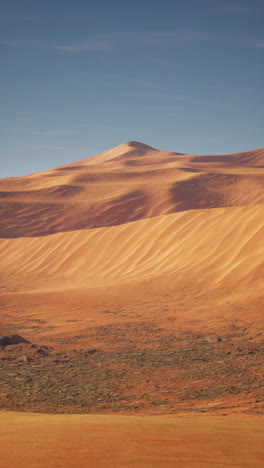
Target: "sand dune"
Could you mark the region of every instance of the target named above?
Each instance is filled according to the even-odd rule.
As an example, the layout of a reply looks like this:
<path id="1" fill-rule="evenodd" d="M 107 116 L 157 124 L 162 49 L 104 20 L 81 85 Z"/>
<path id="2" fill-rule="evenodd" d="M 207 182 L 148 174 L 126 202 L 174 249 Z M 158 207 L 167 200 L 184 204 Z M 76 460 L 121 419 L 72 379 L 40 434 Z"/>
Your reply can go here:
<path id="1" fill-rule="evenodd" d="M 264 148 L 242 153 L 223 155 L 209 156 L 195 156 L 192 160 L 192 162 L 206 162 L 215 163 L 219 162 L 224 163 L 230 163 L 238 165 L 254 166 L 259 168 L 263 168 L 264 162 Z"/>
<path id="2" fill-rule="evenodd" d="M 23 317 L 44 321 L 54 327 L 52 334 L 67 334 L 80 331 L 86 322 L 100 326 L 107 322 L 124 320 L 119 313 L 114 317 L 98 316 L 98 311 L 111 307 L 141 310 L 141 303 L 148 303 L 148 311 L 139 313 L 143 320 L 154 320 L 166 328 L 172 326 L 171 320 L 174 316 L 174 329 L 181 327 L 196 329 L 196 324 L 211 333 L 215 333 L 238 319 L 244 323 L 251 323 L 252 333 L 258 333 L 263 325 L 262 317 L 259 311 L 263 304 L 263 281 L 264 269 L 263 246 L 264 231 L 263 220 L 263 204 L 249 206 L 189 211 L 141 220 L 117 226 L 54 234 L 50 236 L 0 240 L 1 270 L 1 297 L 9 311 L 20 309 Z M 182 302 L 185 313 L 174 314 L 176 302 Z M 158 312 L 165 306 L 170 311 L 164 316 Z M 199 319 L 203 309 L 204 322 Z M 14 314 L 11 321 L 15 321 L 18 317 Z M 40 332 L 47 334 L 45 326 Z"/>
<path id="3" fill-rule="evenodd" d="M 51 170 L 19 178 L 1 179 L 0 184 L 0 237 L 6 238 L 44 236 L 60 232 L 119 225 L 137 220 L 188 210 L 250 205 L 264 203 L 263 177 L 264 169 L 260 164 L 263 159 L 263 150 L 258 150 L 248 153 L 224 156 L 195 156 L 160 151 L 136 142 L 128 142 L 104 153 Z"/>
<path id="4" fill-rule="evenodd" d="M 72 288 L 133 281 L 138 281 L 166 274 L 173 275 L 174 284 L 196 284 L 198 288 L 206 284 L 208 289 L 221 285 L 227 287 L 257 285 L 262 283 L 264 273 L 263 244 L 264 233 L 262 204 L 242 207 L 190 211 L 142 220 L 118 226 L 63 233 L 39 238 L 0 239 L 0 248 L 2 281 L 9 278 L 13 281 L 22 277 L 30 286 L 45 287 L 67 287 Z"/>

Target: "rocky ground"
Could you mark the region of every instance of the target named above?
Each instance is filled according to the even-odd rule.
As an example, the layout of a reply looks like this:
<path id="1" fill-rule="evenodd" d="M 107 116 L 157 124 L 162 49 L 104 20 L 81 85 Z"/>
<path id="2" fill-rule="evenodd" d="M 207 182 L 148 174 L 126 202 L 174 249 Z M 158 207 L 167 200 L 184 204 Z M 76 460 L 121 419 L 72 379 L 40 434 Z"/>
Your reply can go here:
<path id="1" fill-rule="evenodd" d="M 128 322 L 119 326 L 107 325 L 89 329 L 89 333 L 73 337 L 50 339 L 48 345 L 35 341 L 0 346 L 0 408 L 8 410 L 37 411 L 55 413 L 140 413 L 163 414 L 187 411 L 215 411 L 223 413 L 232 411 L 264 413 L 264 363 L 263 359 L 264 343 L 261 333 L 251 337 L 249 331 L 231 324 L 226 326 L 226 333 L 221 336 L 196 334 L 187 331 L 179 335 L 157 328 L 151 323 Z M 86 343 L 98 343 L 97 347 L 92 347 Z"/>

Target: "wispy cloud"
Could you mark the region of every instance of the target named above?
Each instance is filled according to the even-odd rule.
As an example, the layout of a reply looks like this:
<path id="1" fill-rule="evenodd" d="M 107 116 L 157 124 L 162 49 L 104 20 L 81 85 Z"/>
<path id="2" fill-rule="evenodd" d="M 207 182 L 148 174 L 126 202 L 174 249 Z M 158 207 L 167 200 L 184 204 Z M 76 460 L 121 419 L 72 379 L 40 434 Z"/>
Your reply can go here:
<path id="1" fill-rule="evenodd" d="M 74 150 L 64 146 L 48 145 L 25 145 L 24 147 L 29 149 L 42 150 L 60 151 L 70 151 L 72 152 Z"/>
<path id="2" fill-rule="evenodd" d="M 56 151 L 60 152 L 61 151 L 74 154 L 75 156 L 80 157 L 88 153 L 90 154 L 94 154 L 97 150 L 98 149 L 94 150 L 90 147 L 78 147 L 75 145 L 71 146 L 73 147 L 67 146 L 47 145 L 23 145 L 24 148 L 30 150 L 28 149 L 39 151 L 52 151 L 56 152 Z"/>
<path id="3" fill-rule="evenodd" d="M 237 105 L 229 102 L 211 99 L 199 99 L 189 96 L 173 93 L 149 92 L 131 92 L 123 95 L 129 97 L 151 98 L 155 98 L 164 100 L 169 100 L 181 102 L 186 104 L 207 105 L 211 105 L 220 107 L 229 108 L 233 110 L 238 110 L 241 108 Z"/>
<path id="4" fill-rule="evenodd" d="M 68 52 L 110 52 L 114 49 L 115 43 L 114 38 L 110 36 L 106 37 L 102 36 L 95 37 L 89 38 L 77 44 L 54 45 L 51 46 L 51 48 L 61 51 Z"/>
<path id="5" fill-rule="evenodd" d="M 38 22 L 39 19 L 37 17 L 31 16 L 10 16 L 0 15 L 0 22 Z"/>
<path id="6" fill-rule="evenodd" d="M 50 46 L 54 49 L 70 53 L 83 52 L 112 52 L 118 49 L 141 47 L 147 48 L 168 47 L 173 47 L 188 42 L 220 42 L 228 44 L 235 47 L 245 47 L 260 48 L 264 47 L 264 39 L 260 38 L 252 38 L 244 36 L 236 36 L 224 34 L 218 34 L 213 32 L 199 31 L 188 29 L 182 29 L 173 32 L 129 31 L 125 33 L 105 35 L 99 35 L 95 37 L 91 37 L 77 44 L 68 44 L 56 45 Z"/>
<path id="7" fill-rule="evenodd" d="M 1 46 L 14 47 L 21 47 L 19 46 L 24 45 L 24 42 L 22 41 L 5 40 L 0 40 L 0 44 Z"/>
<path id="8" fill-rule="evenodd" d="M 154 46 L 165 45 L 180 43 L 184 41 L 209 41 L 215 39 L 215 35 L 208 32 L 198 31 L 193 30 L 189 29 L 180 30 L 173 32 L 163 32 L 151 33 L 145 36 L 146 37 L 142 36 L 142 43 L 146 45 Z"/>
<path id="9" fill-rule="evenodd" d="M 247 13 L 252 10 L 252 2 L 251 5 L 248 1 L 247 5 L 241 3 L 241 1 L 239 2 L 224 0 L 208 0 L 209 4 L 214 7 L 230 12 L 237 13 Z"/>
<path id="10" fill-rule="evenodd" d="M 76 128 L 87 128 L 96 129 L 111 130 L 115 130 L 119 131 L 121 130 L 125 130 L 124 128 L 116 127 L 111 125 L 105 124 L 97 124 L 85 123 L 81 123 L 74 126 Z"/>
<path id="11" fill-rule="evenodd" d="M 251 48 L 260 48 L 260 49 L 264 48 L 264 39 L 262 40 L 253 40 L 249 38 L 242 41 L 237 45 L 248 47 Z"/>
<path id="12" fill-rule="evenodd" d="M 209 33 L 189 30 L 179 30 L 172 32 L 162 32 L 140 31 L 127 31 L 123 33 L 105 34 L 94 36 L 81 41 L 75 44 L 56 44 L 51 46 L 51 48 L 67 52 L 111 52 L 118 48 L 125 48 L 137 46 L 151 47 L 151 48 L 164 45 L 174 45 L 183 41 L 194 41 L 192 40 L 206 41 L 215 39 L 215 36 Z"/>
<path id="13" fill-rule="evenodd" d="M 31 48 L 46 49 L 48 46 L 42 43 L 35 41 L 14 40 L 0 40 L 0 46 L 12 47 L 17 48 Z"/>
<path id="14" fill-rule="evenodd" d="M 38 136 L 51 137 L 61 136 L 65 135 L 65 132 L 61 131 L 51 131 L 33 130 L 28 130 L 26 132 L 32 135 Z"/>
<path id="15" fill-rule="evenodd" d="M 34 16 L 24 16 L 0 15 L 0 22 L 14 23 L 19 22 L 45 23 L 91 23 L 95 21 L 91 18 L 85 17 L 69 17 L 57 16 L 59 17 L 53 16 L 44 16 L 40 17 Z"/>
<path id="16" fill-rule="evenodd" d="M 131 81 L 133 85 L 136 85 L 144 88 L 153 89 L 158 89 L 162 86 L 161 85 L 160 83 L 155 83 L 152 81 L 150 81 L 140 80 L 135 79 Z"/>
<path id="17" fill-rule="evenodd" d="M 146 97 L 168 99 L 172 99 L 182 101 L 190 100 L 191 99 L 185 96 L 172 93 L 149 92 L 130 92 L 125 94 L 126 96 L 137 97 Z"/>
<path id="18" fill-rule="evenodd" d="M 0 40 L 0 45 L 10 47 L 27 47 L 42 48 L 68 53 L 79 53 L 83 52 L 92 53 L 108 53 L 120 50 L 126 50 L 138 48 L 155 49 L 165 47 L 173 47 L 180 46 L 184 43 L 207 42 L 220 42 L 235 47 L 264 48 L 264 39 L 251 37 L 243 35 L 230 35 L 212 32 L 200 31 L 189 29 L 180 29 L 173 32 L 130 31 L 124 33 L 104 34 L 88 37 L 81 41 L 74 43 L 50 44 L 46 44 L 38 42 L 34 42 L 13 40 Z"/>
<path id="19" fill-rule="evenodd" d="M 17 133 L 25 135 L 37 136 L 50 137 L 58 137 L 63 136 L 65 135 L 65 131 L 59 130 L 38 130 L 30 128 L 24 127 L 11 127 L 3 129 L 5 132 L 9 131 L 13 133 Z"/>
<path id="20" fill-rule="evenodd" d="M 30 128 L 22 127 L 7 127 L 0 129 L 5 133 L 9 132 L 13 134 L 15 133 L 18 134 L 28 136 L 44 137 L 47 141 L 53 137 L 62 137 L 70 135 L 68 134 L 73 134 L 77 132 L 82 129 L 97 129 L 115 131 L 121 131 L 127 129 L 123 127 L 117 127 L 109 124 L 93 123 L 88 123 L 82 122 L 84 123 L 72 124 L 66 131 L 62 130 L 38 130 Z M 51 145 L 55 148 L 59 149 L 60 147 Z M 47 147 L 44 145 L 45 149 Z"/>
<path id="21" fill-rule="evenodd" d="M 153 57 L 149 56 L 144 59 L 146 63 L 148 63 L 155 66 L 156 67 L 171 67 L 175 68 L 176 65 L 177 67 L 177 63 L 175 61 L 171 61 L 171 60 L 158 57 Z"/>

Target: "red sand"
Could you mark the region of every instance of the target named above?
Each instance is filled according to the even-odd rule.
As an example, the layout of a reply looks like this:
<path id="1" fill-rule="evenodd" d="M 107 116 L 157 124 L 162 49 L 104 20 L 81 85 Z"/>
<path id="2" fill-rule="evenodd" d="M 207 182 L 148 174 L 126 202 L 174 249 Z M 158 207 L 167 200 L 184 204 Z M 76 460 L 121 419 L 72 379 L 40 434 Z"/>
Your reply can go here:
<path id="1" fill-rule="evenodd" d="M 264 459 L 264 430 L 261 417 L 205 417 L 201 416 L 185 417 L 136 417 L 92 415 L 50 415 L 23 413 L 2 413 L 0 430 L 1 446 L 0 452 L 1 466 L 8 466 L 12 468 L 76 467 L 80 468 L 95 467 L 119 468 L 128 467 L 176 467 L 185 468 L 230 467 L 244 468 L 263 467 Z"/>

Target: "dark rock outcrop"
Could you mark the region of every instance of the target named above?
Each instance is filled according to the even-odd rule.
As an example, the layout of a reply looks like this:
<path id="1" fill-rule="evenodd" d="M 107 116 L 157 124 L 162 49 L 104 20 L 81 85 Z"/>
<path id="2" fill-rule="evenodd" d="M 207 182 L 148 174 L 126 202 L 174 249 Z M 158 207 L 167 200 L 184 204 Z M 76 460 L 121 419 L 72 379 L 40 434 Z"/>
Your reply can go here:
<path id="1" fill-rule="evenodd" d="M 23 343 L 30 343 L 26 339 L 19 335 L 9 335 L 11 336 L 5 335 L 0 335 L 0 346 L 4 346 L 15 345 Z"/>

